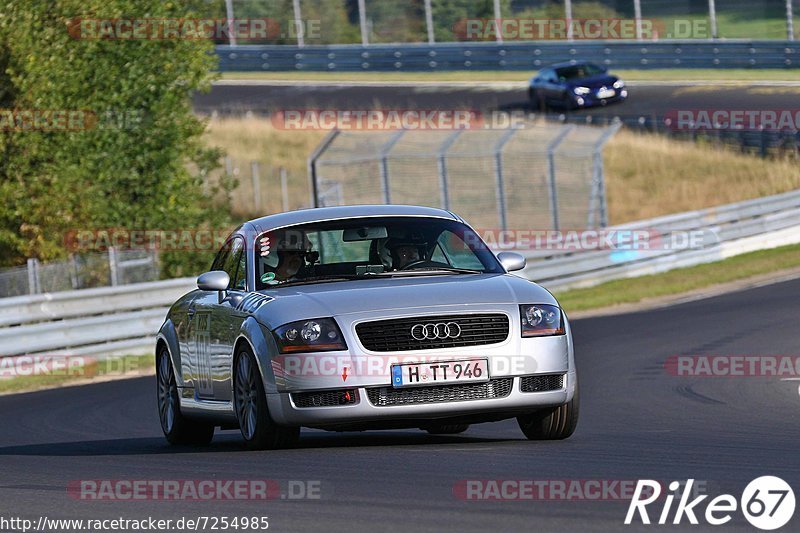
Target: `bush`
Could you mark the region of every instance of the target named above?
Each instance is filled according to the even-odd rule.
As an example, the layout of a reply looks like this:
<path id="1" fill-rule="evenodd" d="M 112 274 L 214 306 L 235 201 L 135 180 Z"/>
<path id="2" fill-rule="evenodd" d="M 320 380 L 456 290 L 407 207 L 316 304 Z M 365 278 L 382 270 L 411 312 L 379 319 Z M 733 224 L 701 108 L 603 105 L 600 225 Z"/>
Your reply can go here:
<path id="1" fill-rule="evenodd" d="M 0 107 L 6 109 L 83 111 L 84 125 L 73 131 L 4 131 L 0 115 L 0 193 L 5 201 L 0 208 L 0 264 L 22 264 L 28 256 L 50 261 L 67 255 L 63 235 L 71 230 L 92 228 L 175 229 L 228 225 L 227 209 L 215 209 L 202 186 L 202 176 L 219 163 L 219 152 L 206 148 L 200 139 L 206 125 L 191 112 L 192 91 L 207 89 L 216 60 L 210 40 L 150 40 L 74 39 L 68 31 L 74 17 L 104 19 L 127 18 L 186 18 L 203 16 L 184 3 L 153 0 L 0 0 Z M 208 254 L 163 254 L 166 275 L 185 275 L 207 267 Z"/>

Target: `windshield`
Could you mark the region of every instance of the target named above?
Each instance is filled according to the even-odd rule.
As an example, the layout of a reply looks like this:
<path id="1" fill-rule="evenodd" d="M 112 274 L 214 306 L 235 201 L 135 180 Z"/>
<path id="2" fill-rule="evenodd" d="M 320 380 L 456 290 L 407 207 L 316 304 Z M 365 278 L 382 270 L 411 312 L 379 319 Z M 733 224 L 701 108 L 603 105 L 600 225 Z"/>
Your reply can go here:
<path id="1" fill-rule="evenodd" d="M 313 223 L 263 233 L 257 237 L 255 249 L 256 290 L 287 284 L 362 279 L 378 276 L 390 276 L 438 274 L 500 273 L 504 271 L 495 257 L 476 233 L 463 224 L 452 220 L 415 217 L 378 217 Z"/>
<path id="2" fill-rule="evenodd" d="M 572 66 L 560 68 L 556 71 L 559 77 L 566 80 L 579 79 L 593 76 L 604 73 L 604 70 L 600 67 L 591 63 L 586 63 L 584 64 L 579 64 Z"/>

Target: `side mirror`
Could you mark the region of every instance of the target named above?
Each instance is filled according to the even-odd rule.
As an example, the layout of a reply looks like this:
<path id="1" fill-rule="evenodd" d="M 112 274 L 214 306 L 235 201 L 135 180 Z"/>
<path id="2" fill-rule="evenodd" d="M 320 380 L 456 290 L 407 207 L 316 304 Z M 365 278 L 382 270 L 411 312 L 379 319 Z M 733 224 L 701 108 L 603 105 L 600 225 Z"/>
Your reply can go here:
<path id="1" fill-rule="evenodd" d="M 200 290 L 209 291 L 226 291 L 230 283 L 230 278 L 227 272 L 218 270 L 214 271 L 210 271 L 200 275 L 197 279 L 197 285 Z"/>
<path id="2" fill-rule="evenodd" d="M 504 268 L 509 272 L 521 270 L 526 267 L 526 259 L 522 255 L 515 252 L 501 252 L 496 256 Z"/>

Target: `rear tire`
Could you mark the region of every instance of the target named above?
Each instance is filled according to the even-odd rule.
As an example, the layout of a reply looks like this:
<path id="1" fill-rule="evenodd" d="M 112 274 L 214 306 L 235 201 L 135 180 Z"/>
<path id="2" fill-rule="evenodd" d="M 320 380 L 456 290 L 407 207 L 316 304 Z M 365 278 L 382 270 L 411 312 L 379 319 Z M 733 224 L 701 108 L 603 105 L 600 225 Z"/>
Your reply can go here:
<path id="1" fill-rule="evenodd" d="M 579 415 L 579 390 L 576 383 L 575 393 L 571 401 L 554 408 L 545 409 L 517 417 L 519 427 L 529 440 L 559 440 L 568 438 L 573 434 L 577 426 Z"/>
<path id="2" fill-rule="evenodd" d="M 430 434 L 435 435 L 442 435 L 457 434 L 465 432 L 469 428 L 469 424 L 443 424 L 437 425 L 427 426 L 423 429 Z"/>
<path id="3" fill-rule="evenodd" d="M 242 348 L 237 355 L 234 371 L 234 405 L 241 432 L 247 448 L 253 450 L 291 448 L 296 444 L 299 437 L 300 428 L 279 426 L 271 418 L 269 414 L 263 382 L 254 357 L 249 348 Z"/>
<path id="4" fill-rule="evenodd" d="M 175 374 L 168 351 L 165 346 L 158 354 L 157 365 L 157 387 L 159 416 L 163 433 L 170 444 L 177 445 L 193 445 L 198 446 L 207 445 L 212 441 L 215 429 L 214 425 L 203 423 L 188 419 L 181 414 Z"/>

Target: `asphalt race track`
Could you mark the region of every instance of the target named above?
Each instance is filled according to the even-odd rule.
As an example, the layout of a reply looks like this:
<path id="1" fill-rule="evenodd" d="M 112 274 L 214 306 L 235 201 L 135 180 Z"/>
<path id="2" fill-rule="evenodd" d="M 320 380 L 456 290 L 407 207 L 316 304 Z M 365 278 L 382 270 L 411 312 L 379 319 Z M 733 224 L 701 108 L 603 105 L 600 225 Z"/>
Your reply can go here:
<path id="1" fill-rule="evenodd" d="M 227 82 L 215 85 L 209 93 L 194 95 L 195 111 L 205 114 L 238 115 L 249 112 L 262 116 L 283 109 L 354 109 L 359 110 L 376 108 L 395 109 L 468 109 L 486 111 L 531 111 L 526 89 L 518 84 L 488 84 L 477 82 L 473 85 L 398 84 L 394 85 L 332 83 L 322 84 L 307 83 L 293 84 L 262 82 Z M 635 82 L 629 84 L 630 98 L 623 103 L 571 112 L 580 115 L 591 115 L 600 117 L 631 116 L 662 117 L 678 110 L 763 110 L 796 109 L 800 93 L 800 85 L 765 84 L 761 85 L 702 84 L 677 82 L 673 84 Z"/>
<path id="2" fill-rule="evenodd" d="M 460 436 L 436 437 L 414 430 L 340 434 L 304 430 L 299 449 L 267 452 L 244 452 L 236 432 L 218 433 L 212 446 L 201 449 L 169 447 L 162 438 L 156 411 L 154 379 L 142 378 L 0 398 L 0 500 L 11 514 L 23 517 L 78 518 L 165 518 L 197 515 L 268 516 L 271 531 L 562 531 L 673 530 L 673 526 L 623 527 L 627 501 L 465 501 L 454 496 L 453 487 L 461 480 L 535 479 L 540 480 L 684 480 L 688 478 L 704 480 L 712 496 L 728 492 L 738 498 L 747 482 L 762 475 L 780 476 L 796 489 L 800 486 L 800 399 L 797 381 L 783 381 L 777 377 L 721 378 L 675 377 L 663 369 L 670 355 L 797 355 L 800 279 L 646 312 L 579 320 L 573 323 L 582 399 L 580 424 L 573 438 L 559 442 L 526 442 L 513 420 L 476 426 Z M 320 481 L 320 499 L 309 500 L 182 502 L 77 501 L 65 490 L 70 481 L 87 479 L 273 479 L 283 486 L 290 480 Z M 754 530 L 737 511 L 731 523 L 713 528 L 705 525 L 683 528 L 698 531 Z M 783 530 L 797 531 L 800 518 L 795 517 Z M 655 520 L 660 512 L 660 506 L 650 514 Z"/>

